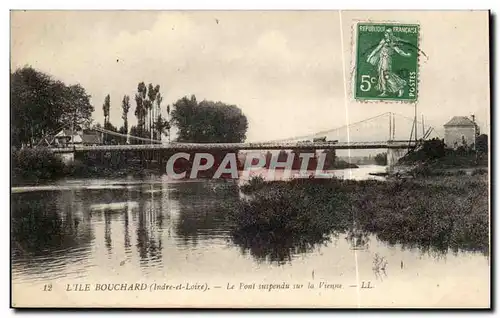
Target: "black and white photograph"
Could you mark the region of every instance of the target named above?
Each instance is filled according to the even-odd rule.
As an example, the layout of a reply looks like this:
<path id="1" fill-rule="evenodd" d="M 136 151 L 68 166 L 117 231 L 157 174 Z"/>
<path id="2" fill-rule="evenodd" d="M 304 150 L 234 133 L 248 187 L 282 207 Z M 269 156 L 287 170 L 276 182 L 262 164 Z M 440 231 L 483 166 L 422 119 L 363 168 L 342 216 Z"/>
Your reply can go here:
<path id="1" fill-rule="evenodd" d="M 490 182 L 491 125 L 490 44 L 491 13 L 486 10 L 139 10 L 10 10 L 10 212 L 11 308 L 373 308 L 465 308 L 486 309 L 491 307 Z"/>

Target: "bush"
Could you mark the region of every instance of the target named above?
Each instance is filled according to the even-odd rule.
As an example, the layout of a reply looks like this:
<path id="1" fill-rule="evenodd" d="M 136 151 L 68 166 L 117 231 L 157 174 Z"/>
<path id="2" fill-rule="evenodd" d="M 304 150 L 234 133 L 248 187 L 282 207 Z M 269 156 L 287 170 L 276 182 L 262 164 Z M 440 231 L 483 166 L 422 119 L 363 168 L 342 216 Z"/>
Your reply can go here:
<path id="1" fill-rule="evenodd" d="M 251 178 L 248 183 L 241 186 L 241 191 L 244 193 L 248 193 L 253 192 L 259 190 L 263 188 L 265 184 L 265 181 L 263 177 L 259 175 Z"/>
<path id="2" fill-rule="evenodd" d="M 445 157 L 446 153 L 445 145 L 443 140 L 436 138 L 424 141 L 422 146 L 419 150 L 409 152 L 409 153 L 398 161 L 401 163 L 426 162 L 439 159 Z"/>
<path id="3" fill-rule="evenodd" d="M 422 149 L 422 151 L 424 154 L 426 159 L 434 159 L 441 158 L 445 156 L 445 145 L 443 140 L 436 138 L 435 138 L 428 140 L 424 141 Z"/>
<path id="4" fill-rule="evenodd" d="M 381 165 L 383 166 L 387 165 L 387 152 L 383 153 L 380 153 L 375 156 L 374 159 L 377 165 Z"/>
<path id="5" fill-rule="evenodd" d="M 12 170 L 12 176 L 15 181 L 20 179 L 30 181 L 49 180 L 63 175 L 64 168 L 65 166 L 62 160 L 49 150 L 45 149 L 30 149 L 13 150 L 11 154 Z"/>
<path id="6" fill-rule="evenodd" d="M 476 139 L 476 148 L 479 153 L 483 154 L 487 154 L 488 152 L 488 136 L 484 134 L 480 134 Z"/>
<path id="7" fill-rule="evenodd" d="M 290 259 L 292 254 L 309 250 L 329 240 L 329 236 L 334 230 L 345 231 L 352 222 L 352 214 L 346 213 L 348 209 L 344 191 L 337 191 L 341 182 L 324 179 L 298 179 L 290 181 L 280 181 L 266 182 L 260 178 L 254 178 L 246 188 L 246 193 L 252 193 L 251 199 L 242 199 L 236 202 L 229 203 L 224 206 L 225 214 L 230 227 L 233 242 L 243 249 L 248 251 L 259 260 L 267 259 L 280 262 Z"/>
<path id="8" fill-rule="evenodd" d="M 91 175 L 96 172 L 91 169 L 91 167 L 78 160 L 74 160 L 74 161 L 69 163 L 65 165 L 64 170 L 64 175 L 69 176 L 81 177 Z"/>
<path id="9" fill-rule="evenodd" d="M 345 229 L 353 220 L 345 217 L 345 213 L 348 209 L 345 191 L 341 190 L 341 180 L 314 179 L 298 179 L 288 182 L 284 181 L 270 182 L 265 182 L 259 179 L 255 179 L 259 189 L 247 190 L 253 194 L 252 200 L 242 200 L 227 208 L 227 215 L 234 233 L 245 233 L 245 235 L 269 234 L 278 235 L 304 235 L 318 237 L 327 234 L 333 229 Z"/>
<path id="10" fill-rule="evenodd" d="M 431 183 L 419 179 L 390 182 L 316 179 L 298 179 L 290 181 L 276 181 L 259 183 L 259 190 L 253 191 L 252 196 L 226 206 L 226 215 L 230 222 L 232 235 L 237 244 L 262 258 L 266 256 L 276 257 L 277 247 L 310 246 L 322 241 L 331 234 L 346 233 L 353 229 L 355 219 L 360 230 L 377 235 L 379 239 L 392 244 L 400 243 L 406 246 L 446 253 L 447 249 L 477 251 L 487 254 L 489 248 L 488 237 L 488 185 L 482 178 L 467 176 L 459 176 L 466 172 L 459 170 L 452 176 L 444 176 Z M 427 174 L 425 166 L 419 173 Z"/>
<path id="11" fill-rule="evenodd" d="M 481 175 L 488 174 L 488 169 L 478 168 L 480 169 L 475 169 L 472 171 L 472 175 L 474 176 L 477 175 Z"/>
<path id="12" fill-rule="evenodd" d="M 336 169 L 344 169 L 355 168 L 359 168 L 359 166 L 355 164 L 347 162 L 348 161 L 340 160 L 336 160 L 331 168 Z"/>
<path id="13" fill-rule="evenodd" d="M 433 170 L 429 167 L 425 165 L 419 165 L 412 170 L 411 173 L 413 177 L 425 177 L 430 176 L 434 174 Z"/>

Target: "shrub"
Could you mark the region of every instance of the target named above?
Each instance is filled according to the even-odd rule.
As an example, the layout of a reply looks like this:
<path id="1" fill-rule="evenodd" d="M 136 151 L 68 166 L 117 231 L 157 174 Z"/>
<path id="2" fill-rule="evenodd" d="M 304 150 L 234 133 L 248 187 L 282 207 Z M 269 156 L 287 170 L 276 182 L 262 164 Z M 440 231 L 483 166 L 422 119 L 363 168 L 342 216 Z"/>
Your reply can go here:
<path id="1" fill-rule="evenodd" d="M 230 222 L 232 235 L 237 244 L 262 258 L 266 255 L 276 257 L 276 246 L 283 248 L 283 239 L 287 242 L 286 247 L 300 246 L 299 242 L 308 242 L 304 246 L 312 246 L 332 234 L 347 233 L 353 229 L 355 219 L 360 230 L 377 235 L 378 238 L 391 244 L 399 243 L 408 246 L 436 252 L 445 252 L 449 249 L 488 252 L 489 246 L 488 226 L 489 222 L 488 207 L 488 186 L 481 177 L 462 176 L 464 170 L 458 170 L 431 183 L 419 179 L 390 182 L 316 179 L 298 179 L 286 182 L 282 181 L 265 182 L 259 183 L 259 190 L 254 190 L 251 197 L 243 199 L 228 206 L 226 216 Z M 420 173 L 427 174 L 423 169 Z"/>
<path id="2" fill-rule="evenodd" d="M 387 152 L 383 153 L 380 153 L 375 156 L 374 159 L 377 165 L 383 165 L 383 166 L 387 165 Z"/>
<path id="3" fill-rule="evenodd" d="M 480 134 L 476 139 L 476 148 L 479 153 L 486 154 L 488 153 L 488 136 L 484 134 Z"/>
<path id="4" fill-rule="evenodd" d="M 478 168 L 479 169 L 475 169 L 472 171 L 472 175 L 474 176 L 477 175 L 481 175 L 488 174 L 488 169 Z"/>
<path id="5" fill-rule="evenodd" d="M 30 149 L 13 150 L 11 154 L 12 164 L 12 176 L 15 180 L 19 179 L 33 181 L 46 180 L 55 178 L 63 175 L 64 163 L 60 158 L 50 151 L 46 149 Z"/>
<path id="6" fill-rule="evenodd" d="M 260 190 L 253 190 L 253 200 L 241 200 L 228 209 L 228 217 L 233 228 L 237 231 L 242 231 L 254 233 L 265 232 L 273 232 L 297 234 L 324 234 L 335 227 L 343 227 L 349 222 L 343 217 L 347 202 L 344 198 L 344 193 L 334 190 L 335 186 L 330 186 L 340 181 L 322 180 L 304 180 L 300 179 L 290 182 L 273 182 L 267 183 L 259 179 L 256 179 Z"/>
<path id="7" fill-rule="evenodd" d="M 424 177 L 431 176 L 433 173 L 432 169 L 429 167 L 425 165 L 419 165 L 412 170 L 411 173 L 414 177 Z"/>
<path id="8" fill-rule="evenodd" d="M 445 156 L 445 145 L 443 140 L 436 138 L 424 141 L 422 149 L 422 151 L 427 159 L 433 159 L 440 158 Z"/>
<path id="9" fill-rule="evenodd" d="M 78 160 L 74 160 L 74 161 L 69 163 L 65 165 L 64 170 L 64 175 L 71 176 L 83 176 L 92 175 L 93 171 L 92 170 L 89 166 Z"/>
<path id="10" fill-rule="evenodd" d="M 251 178 L 248 183 L 247 183 L 242 186 L 241 187 L 241 191 L 244 193 L 248 193 L 252 192 L 257 191 L 263 188 L 265 184 L 265 181 L 263 177 L 259 175 Z"/>

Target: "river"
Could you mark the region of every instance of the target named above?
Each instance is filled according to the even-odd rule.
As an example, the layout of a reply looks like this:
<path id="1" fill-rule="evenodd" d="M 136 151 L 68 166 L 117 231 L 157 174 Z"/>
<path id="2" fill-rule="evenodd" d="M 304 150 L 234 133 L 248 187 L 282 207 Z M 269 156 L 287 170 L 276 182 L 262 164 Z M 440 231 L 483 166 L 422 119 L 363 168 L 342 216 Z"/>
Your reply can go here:
<path id="1" fill-rule="evenodd" d="M 329 243 L 305 249 L 239 245 L 231 239 L 223 216 L 216 207 L 219 202 L 239 199 L 237 191 L 231 198 L 217 191 L 218 187 L 236 187 L 234 181 L 191 180 L 173 182 L 164 176 L 139 179 L 106 180 L 102 179 L 61 180 L 50 185 L 12 188 L 11 202 L 12 232 L 12 270 L 13 292 L 36 295 L 32 297 L 18 297 L 34 305 L 57 305 L 63 302 L 69 305 L 100 305 L 113 302 L 118 306 L 132 306 L 146 303 L 150 306 L 177 306 L 192 305 L 207 306 L 242 305 L 277 306 L 286 305 L 299 306 L 314 303 L 320 306 L 336 307 L 407 306 L 489 306 L 490 259 L 482 254 L 467 252 L 432 253 L 383 242 L 373 235 L 366 237 L 361 248 L 354 249 L 351 241 L 342 233 L 332 235 Z M 198 295 L 196 291 L 135 293 L 127 292 L 70 292 L 74 284 L 141 282 L 190 286 L 207 285 L 212 291 Z M 385 171 L 385 167 L 363 166 L 359 169 L 349 169 L 333 172 L 338 177 L 358 179 L 377 178 L 368 173 Z M 262 283 L 289 284 L 288 290 L 260 290 L 250 289 Z"/>

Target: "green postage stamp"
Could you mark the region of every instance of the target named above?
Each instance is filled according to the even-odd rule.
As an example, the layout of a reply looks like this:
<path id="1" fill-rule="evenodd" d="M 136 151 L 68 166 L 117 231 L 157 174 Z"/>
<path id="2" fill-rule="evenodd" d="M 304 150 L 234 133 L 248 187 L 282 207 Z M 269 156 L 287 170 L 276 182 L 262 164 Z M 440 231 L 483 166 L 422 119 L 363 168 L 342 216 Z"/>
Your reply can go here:
<path id="1" fill-rule="evenodd" d="M 354 96 L 356 100 L 363 100 L 367 101 L 374 100 L 413 102 L 417 102 L 418 91 L 419 25 L 413 24 L 381 23 L 357 23 L 356 28 L 356 54 Z"/>

